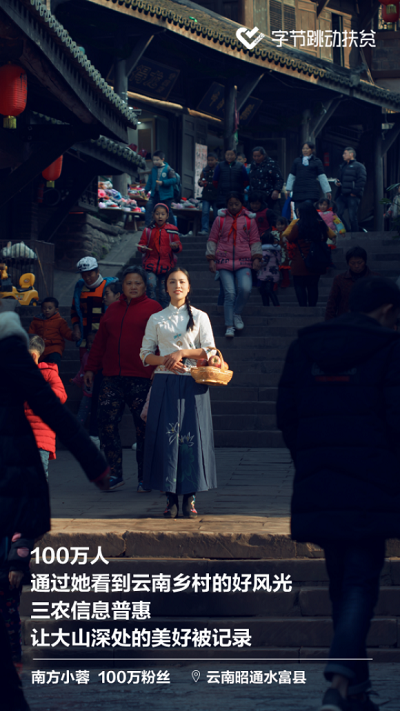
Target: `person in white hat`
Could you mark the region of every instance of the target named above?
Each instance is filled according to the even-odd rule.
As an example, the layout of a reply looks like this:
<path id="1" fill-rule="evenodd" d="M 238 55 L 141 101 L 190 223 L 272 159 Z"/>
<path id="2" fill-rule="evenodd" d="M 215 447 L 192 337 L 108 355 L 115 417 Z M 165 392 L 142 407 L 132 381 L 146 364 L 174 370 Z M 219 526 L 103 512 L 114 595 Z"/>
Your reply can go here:
<path id="1" fill-rule="evenodd" d="M 81 360 L 86 349 L 86 342 L 87 334 L 92 330 L 98 330 L 101 316 L 103 312 L 103 292 L 106 286 L 110 283 L 116 281 L 116 278 L 112 277 L 103 278 L 99 271 L 99 266 L 95 257 L 87 256 L 78 261 L 77 268 L 81 276 L 75 287 L 71 311 L 71 321 L 73 325 L 74 335 L 78 338 L 77 345 L 80 349 Z"/>
<path id="2" fill-rule="evenodd" d="M 95 257 L 87 256 L 79 260 L 76 266 L 81 277 L 76 284 L 71 309 L 71 319 L 74 335 L 78 339 L 76 344 L 80 349 L 80 358 L 81 362 L 86 350 L 86 340 L 89 333 L 98 330 L 101 317 L 105 309 L 103 299 L 105 288 L 111 283 L 118 280 L 113 277 L 103 278 L 99 271 L 99 266 Z M 96 445 L 100 446 L 97 423 L 97 401 L 102 375 L 100 371 L 96 377 L 93 391 L 89 434 Z"/>

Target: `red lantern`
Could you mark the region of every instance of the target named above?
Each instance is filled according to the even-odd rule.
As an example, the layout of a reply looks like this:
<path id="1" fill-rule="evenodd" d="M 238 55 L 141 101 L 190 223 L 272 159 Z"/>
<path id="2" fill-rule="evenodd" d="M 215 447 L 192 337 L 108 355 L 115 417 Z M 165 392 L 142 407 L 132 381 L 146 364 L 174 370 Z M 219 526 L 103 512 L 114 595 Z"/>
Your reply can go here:
<path id="1" fill-rule="evenodd" d="M 16 65 L 10 64 L 0 66 L 0 114 L 4 114 L 3 125 L 4 128 L 16 128 L 16 117 L 24 111 L 26 107 L 27 97 L 27 76 L 24 69 Z"/>
<path id="2" fill-rule="evenodd" d="M 55 188 L 55 181 L 60 177 L 62 169 L 63 160 L 63 156 L 61 156 L 58 158 L 44 170 L 43 169 L 42 174 L 43 178 L 47 181 L 46 186 L 50 188 Z"/>
<path id="3" fill-rule="evenodd" d="M 329 152 L 325 152 L 323 155 L 323 163 L 325 167 L 329 167 L 330 165 L 330 156 Z"/>
<path id="4" fill-rule="evenodd" d="M 398 2 L 393 3 L 393 0 L 381 0 L 382 6 L 382 20 L 387 23 L 394 23 L 398 21 L 399 17 L 399 11 Z"/>

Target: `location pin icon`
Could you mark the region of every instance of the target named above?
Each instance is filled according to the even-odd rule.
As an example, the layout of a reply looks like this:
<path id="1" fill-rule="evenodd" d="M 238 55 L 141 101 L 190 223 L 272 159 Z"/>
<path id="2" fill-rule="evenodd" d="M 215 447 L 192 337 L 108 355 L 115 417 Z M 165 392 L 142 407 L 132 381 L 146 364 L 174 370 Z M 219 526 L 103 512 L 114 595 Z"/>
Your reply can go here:
<path id="1" fill-rule="evenodd" d="M 194 670 L 192 673 L 192 677 L 194 681 L 195 682 L 197 683 L 200 677 L 200 672 L 198 670 Z"/>

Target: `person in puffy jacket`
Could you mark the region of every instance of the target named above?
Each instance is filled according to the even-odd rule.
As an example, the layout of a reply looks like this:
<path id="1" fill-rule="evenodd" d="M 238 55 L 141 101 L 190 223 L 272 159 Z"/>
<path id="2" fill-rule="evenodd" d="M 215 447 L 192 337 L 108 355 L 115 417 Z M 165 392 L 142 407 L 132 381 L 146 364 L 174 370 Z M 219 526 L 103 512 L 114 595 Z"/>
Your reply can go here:
<path id="1" fill-rule="evenodd" d="M 270 298 L 274 306 L 280 306 L 279 301 L 274 291 L 275 284 L 279 284 L 280 274 L 279 270 L 281 262 L 282 253 L 280 244 L 275 242 L 275 238 L 273 232 L 269 231 L 262 235 L 262 264 L 258 274 L 257 284 L 262 300 L 263 306 L 269 306 Z"/>
<path id="2" fill-rule="evenodd" d="M 0 539 L 0 614 L 7 629 L 11 650 L 12 660 L 17 671 L 22 672 L 21 658 L 22 654 L 21 641 L 21 621 L 19 611 L 20 599 L 23 585 L 29 585 L 31 581 L 29 566 L 32 551 L 34 547 L 34 540 L 25 538 L 20 532 L 14 532 L 13 535 Z"/>
<path id="3" fill-rule="evenodd" d="M 279 195 L 283 185 L 283 178 L 277 163 L 267 155 L 266 150 L 261 146 L 256 146 L 252 152 L 252 160 L 249 172 L 249 177 L 250 191 L 260 191 L 264 193 L 269 208 L 277 212 L 279 205 Z"/>
<path id="4" fill-rule="evenodd" d="M 335 198 L 339 217 L 345 225 L 347 231 L 355 232 L 359 232 L 358 217 L 358 210 L 367 180 L 367 173 L 364 165 L 356 160 L 356 153 L 353 148 L 349 147 L 344 150 L 343 155 L 344 162 L 340 167 L 338 177 L 335 184 L 339 188 Z M 350 224 L 350 230 L 344 219 L 344 213 L 347 207 Z"/>
<path id="5" fill-rule="evenodd" d="M 87 388 L 91 389 L 95 373 L 102 369 L 103 375 L 99 397 L 97 417 L 98 421 L 100 441 L 111 468 L 110 491 L 124 485 L 122 465 L 122 447 L 118 429 L 126 404 L 130 409 L 136 430 L 138 477 L 138 491 L 143 493 L 143 467 L 145 424 L 140 416 L 147 397 L 153 368 L 144 367 L 139 354 L 147 323 L 150 316 L 162 310 L 159 304 L 146 296 L 146 285 L 147 273 L 142 267 L 132 266 L 126 268 L 122 276 L 122 287 L 123 293 L 118 301 L 109 306 L 100 323 L 100 327 L 90 351 L 85 370 L 84 384 Z"/>
<path id="6" fill-rule="evenodd" d="M 169 299 L 165 289 L 165 275 L 176 265 L 177 255 L 182 249 L 177 226 L 168 223 L 169 209 L 166 204 L 160 203 L 155 206 L 153 217 L 153 221 L 149 227 L 145 227 L 137 248 L 143 253 L 143 267 L 147 273 L 147 294 L 150 299 L 156 300 L 158 291 L 158 300 L 163 308 L 168 307 Z"/>
<path id="7" fill-rule="evenodd" d="M 261 235 L 267 231 L 273 229 L 276 223 L 277 217 L 276 213 L 268 207 L 265 201 L 265 195 L 260 191 L 253 191 L 249 193 L 249 206 L 252 213 L 255 213 L 255 218 L 259 233 Z"/>
<path id="8" fill-rule="evenodd" d="M 311 200 L 313 203 L 320 198 L 321 189 L 329 200 L 331 199 L 331 189 L 322 164 L 321 160 L 315 156 L 314 152 L 315 148 L 315 143 L 307 142 L 302 145 L 302 155 L 294 160 L 286 184 L 287 198 L 292 191 L 292 199 L 297 207 L 304 201 Z"/>
<path id="9" fill-rule="evenodd" d="M 229 193 L 227 200 L 227 208 L 219 210 L 217 218 L 214 222 L 207 245 L 206 256 L 209 263 L 209 269 L 214 275 L 218 270 L 224 292 L 224 310 L 226 330 L 225 336 L 229 338 L 234 337 L 235 329 L 242 330 L 244 326 L 241 314 L 251 293 L 252 283 L 251 268 L 257 270 L 261 267 L 262 251 L 260 237 L 254 214 L 245 209 L 243 205 L 243 197 L 237 193 Z"/>
<path id="10" fill-rule="evenodd" d="M 313 307 L 317 305 L 318 297 L 318 285 L 321 274 L 325 272 L 325 268 L 321 271 L 310 271 L 306 265 L 306 259 L 310 251 L 312 242 L 326 242 L 328 238 L 333 239 L 335 234 L 319 216 L 314 206 L 309 201 L 300 205 L 298 209 L 299 219 L 293 220 L 282 235 L 287 241 L 291 255 L 291 270 L 295 291 L 299 306 L 308 306 Z M 292 252 L 290 248 L 291 244 L 294 248 Z"/>
<path id="11" fill-rule="evenodd" d="M 248 175 L 245 167 L 242 162 L 237 161 L 237 155 L 235 149 L 228 149 L 225 153 L 225 160 L 217 164 L 214 172 L 213 181 L 213 185 L 217 191 L 216 204 L 218 209 L 223 208 L 226 204 L 227 196 L 234 191 L 242 194 L 248 183 Z"/>
<path id="12" fill-rule="evenodd" d="M 74 341 L 79 339 L 68 326 L 67 322 L 62 318 L 57 310 L 59 305 L 58 300 L 53 297 L 46 297 L 41 303 L 42 315 L 34 318 L 29 327 L 28 333 L 38 335 L 44 340 L 45 348 L 40 360 L 43 362 L 60 364 L 65 346 L 65 340 Z"/>
<path id="13" fill-rule="evenodd" d="M 333 684 L 326 692 L 321 709 L 379 711 L 367 696 L 370 685 L 366 645 L 367 636 L 379 594 L 380 576 L 385 560 L 385 539 L 400 538 L 400 333 L 395 329 L 400 313 L 400 291 L 390 278 L 360 278 L 352 289 L 349 302 L 350 312 L 331 320 L 302 328 L 289 349 L 278 388 L 277 423 L 294 461 L 295 472 L 291 505 L 291 535 L 295 541 L 315 543 L 323 548 L 328 576 L 334 632 L 324 677 Z"/>
<path id="14" fill-rule="evenodd" d="M 25 414 L 34 434 L 36 442 L 42 461 L 46 476 L 48 479 L 48 470 L 49 460 L 56 459 L 56 436 L 53 430 L 44 423 L 39 416 L 34 413 L 27 403 L 25 403 Z M 66 403 L 67 395 L 64 386 L 58 373 L 58 366 L 54 363 L 38 362 L 44 351 L 44 340 L 39 336 L 33 335 L 30 340 L 29 351 L 34 361 L 40 370 L 43 376 L 59 399 L 62 404 Z"/>
<path id="15" fill-rule="evenodd" d="M 104 491 L 109 485 L 109 468 L 101 452 L 97 449 L 76 419 L 59 400 L 28 353 L 29 340 L 17 314 L 4 310 L 0 299 L 0 364 L 6 376 L 3 380 L 0 397 L 0 539 L 12 538 L 17 531 L 29 539 L 36 539 L 50 530 L 50 512 L 49 491 L 43 467 L 32 430 L 25 416 L 23 403 L 27 402 L 32 409 L 46 424 L 52 428 L 79 462 L 90 480 Z M 12 653 L 3 617 L 0 615 L 0 664 L 1 708 L 28 709 L 17 673 L 12 662 Z"/>

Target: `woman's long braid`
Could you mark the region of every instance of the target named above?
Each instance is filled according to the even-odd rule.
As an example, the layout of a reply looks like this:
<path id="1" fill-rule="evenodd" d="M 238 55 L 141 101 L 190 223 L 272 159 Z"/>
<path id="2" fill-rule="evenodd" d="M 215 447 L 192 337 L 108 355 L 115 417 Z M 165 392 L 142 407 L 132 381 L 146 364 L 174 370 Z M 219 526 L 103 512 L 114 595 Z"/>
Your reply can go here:
<path id="1" fill-rule="evenodd" d="M 187 295 L 185 301 L 189 317 L 189 322 L 188 320 L 186 331 L 193 330 L 194 326 L 194 319 L 190 303 L 189 295 Z"/>

